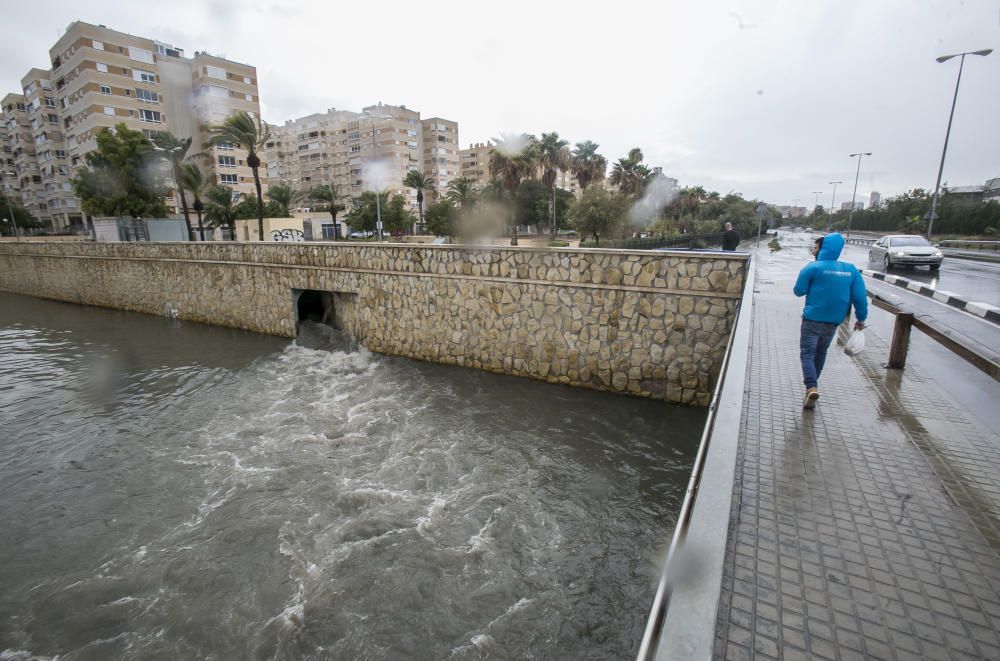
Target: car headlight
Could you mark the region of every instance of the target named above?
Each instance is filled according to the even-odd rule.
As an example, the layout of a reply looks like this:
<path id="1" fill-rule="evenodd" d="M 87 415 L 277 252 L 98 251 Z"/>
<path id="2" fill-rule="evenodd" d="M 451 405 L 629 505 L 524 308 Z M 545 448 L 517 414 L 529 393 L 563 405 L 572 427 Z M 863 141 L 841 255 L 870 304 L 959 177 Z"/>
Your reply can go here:
<path id="1" fill-rule="evenodd" d="M 937 257 L 942 257 L 943 255 L 944 254 L 939 251 L 932 253 L 932 256 Z"/>
<path id="2" fill-rule="evenodd" d="M 901 251 L 897 252 L 895 252 L 894 255 L 898 257 L 902 257 L 906 256 L 906 253 Z"/>

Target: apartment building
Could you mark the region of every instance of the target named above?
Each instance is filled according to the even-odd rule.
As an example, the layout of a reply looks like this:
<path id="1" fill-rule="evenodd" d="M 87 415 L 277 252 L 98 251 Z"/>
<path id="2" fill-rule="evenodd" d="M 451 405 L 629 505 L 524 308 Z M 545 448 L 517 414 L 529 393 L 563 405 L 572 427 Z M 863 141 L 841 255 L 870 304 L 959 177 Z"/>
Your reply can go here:
<path id="1" fill-rule="evenodd" d="M 71 183 L 70 164 L 67 156 L 63 123 L 57 108 L 56 98 L 47 70 L 33 68 L 21 80 L 35 154 L 35 165 L 41 177 L 41 190 L 36 192 L 37 211 L 30 212 L 53 229 L 59 229 L 81 221 L 81 211 Z"/>
<path id="2" fill-rule="evenodd" d="M 51 70 L 33 69 L 22 79 L 23 95 L 10 94 L 2 101 L 7 138 L 19 182 L 21 200 L 31 214 L 59 229 L 82 221 L 82 214 L 70 183 L 75 170 L 85 164 L 84 156 L 95 148 L 98 133 L 122 124 L 149 137 L 166 130 L 181 138 L 193 137 L 192 153 L 204 153 L 202 165 L 211 178 L 246 195 L 254 194 L 253 177 L 246 163 L 246 152 L 237 145 L 207 146 L 210 126 L 239 110 L 259 118 L 259 99 L 255 67 L 199 52 L 192 58 L 185 57 L 183 49 L 161 42 L 78 21 L 71 24 L 49 51 Z M 172 192 L 167 204 L 176 207 Z"/>
<path id="3" fill-rule="evenodd" d="M 2 99 L 3 119 L 6 130 L 5 159 L 8 164 L 3 173 L 4 189 L 34 217 L 42 218 L 43 188 L 41 174 L 38 165 L 27 105 L 24 95 L 11 92 Z"/>
<path id="4" fill-rule="evenodd" d="M 457 122 L 437 117 L 422 120 L 423 130 L 424 174 L 430 176 L 437 191 L 443 194 L 451 180 L 461 176 L 461 165 Z"/>
<path id="5" fill-rule="evenodd" d="M 461 176 L 472 181 L 475 186 L 481 188 L 490 182 L 489 165 L 490 154 L 493 148 L 492 142 L 470 144 L 468 149 L 459 150 Z"/>
<path id="6" fill-rule="evenodd" d="M 265 146 L 264 154 L 268 164 L 269 180 L 284 183 L 297 190 L 305 191 L 317 185 L 336 183 L 346 197 L 357 198 L 367 190 L 384 190 L 404 196 L 413 210 L 417 208 L 416 191 L 403 185 L 407 172 L 414 169 L 431 175 L 442 189 L 458 172 L 458 124 L 438 117 L 421 121 L 420 113 L 406 107 L 378 103 L 359 112 L 334 109 L 285 122 L 283 126 L 272 128 L 272 138 Z"/>

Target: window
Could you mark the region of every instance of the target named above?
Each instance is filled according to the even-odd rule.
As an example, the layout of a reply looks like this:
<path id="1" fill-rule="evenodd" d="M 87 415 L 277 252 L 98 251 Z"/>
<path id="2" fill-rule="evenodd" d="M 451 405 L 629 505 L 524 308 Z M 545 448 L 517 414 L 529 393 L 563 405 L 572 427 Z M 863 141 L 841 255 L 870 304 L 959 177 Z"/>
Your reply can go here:
<path id="1" fill-rule="evenodd" d="M 97 50 L 104 50 L 104 46 L 103 42 L 95 40 L 91 43 L 93 44 L 93 48 Z"/>
<path id="2" fill-rule="evenodd" d="M 246 102 L 247 101 L 253 101 L 253 96 L 250 94 L 244 94 Z"/>
<path id="3" fill-rule="evenodd" d="M 218 158 L 218 164 L 223 167 L 236 167 L 236 161 L 235 157 L 231 156 L 227 156 L 220 155 Z"/>
<path id="4" fill-rule="evenodd" d="M 132 76 L 135 81 L 149 83 L 156 83 L 156 77 L 153 73 L 137 69 L 133 71 Z"/>
<path id="5" fill-rule="evenodd" d="M 105 115 L 114 116 L 116 113 L 114 107 L 104 106 L 103 111 Z"/>
<path id="6" fill-rule="evenodd" d="M 252 79 L 249 77 L 244 76 L 243 78 L 243 82 L 248 85 L 253 83 Z"/>
<path id="7" fill-rule="evenodd" d="M 59 120 L 58 115 L 50 113 L 51 114 L 47 114 L 47 121 L 51 124 L 58 124 Z"/>
<path id="8" fill-rule="evenodd" d="M 55 157 L 58 158 L 66 158 L 66 154 L 65 150 L 60 149 L 56 149 L 55 152 Z"/>
<path id="9" fill-rule="evenodd" d="M 162 116 L 160 112 L 146 109 L 140 109 L 139 112 L 141 121 L 151 122 L 156 123 L 162 123 Z"/>
<path id="10" fill-rule="evenodd" d="M 227 76 L 226 71 L 222 68 L 216 66 L 208 65 L 203 70 L 206 75 L 210 77 L 223 80 L 227 80 Z"/>
<path id="11" fill-rule="evenodd" d="M 107 73 L 108 69 L 107 64 L 99 62 L 97 62 L 96 64 L 95 62 L 96 70 L 100 72 Z"/>
<path id="12" fill-rule="evenodd" d="M 100 85 L 100 92 L 103 94 L 107 95 L 111 95 L 112 91 L 110 87 L 105 85 Z"/>
<path id="13" fill-rule="evenodd" d="M 154 63 L 154 58 L 152 52 L 141 48 L 129 47 L 128 52 L 130 59 L 147 63 Z"/>
<path id="14" fill-rule="evenodd" d="M 238 184 L 238 178 L 236 174 L 219 174 L 219 180 L 221 184 Z"/>
<path id="15" fill-rule="evenodd" d="M 138 100 L 147 102 L 152 103 L 159 103 L 159 95 L 155 92 L 150 91 L 145 89 L 137 88 L 135 91 L 135 95 Z"/>
<path id="16" fill-rule="evenodd" d="M 233 143 L 225 142 L 221 142 L 216 145 L 217 149 L 231 151 L 236 147 Z"/>
<path id="17" fill-rule="evenodd" d="M 358 129 L 359 127 L 359 122 L 357 121 L 353 121 L 348 124 L 348 128 L 349 130 L 354 129 Z"/>
<path id="18" fill-rule="evenodd" d="M 55 100 L 49 97 L 45 97 L 44 100 L 44 104 L 46 107 L 50 107 L 52 108 L 56 107 Z"/>
<path id="19" fill-rule="evenodd" d="M 351 140 L 356 140 L 360 139 L 360 133 L 358 132 L 353 132 L 348 135 L 348 139 Z"/>
<path id="20" fill-rule="evenodd" d="M 31 121 L 31 125 L 32 131 L 37 131 L 39 127 L 38 120 L 36 119 L 32 119 Z"/>
<path id="21" fill-rule="evenodd" d="M 361 148 L 360 145 L 352 145 L 350 149 L 351 152 L 354 153 L 360 152 Z"/>

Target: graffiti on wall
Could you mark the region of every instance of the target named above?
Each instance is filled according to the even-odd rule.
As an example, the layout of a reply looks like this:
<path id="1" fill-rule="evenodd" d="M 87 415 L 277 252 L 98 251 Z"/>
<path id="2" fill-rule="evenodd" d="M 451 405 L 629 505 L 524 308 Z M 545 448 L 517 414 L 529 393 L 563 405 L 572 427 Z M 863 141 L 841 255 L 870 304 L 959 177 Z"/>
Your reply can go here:
<path id="1" fill-rule="evenodd" d="M 271 230 L 271 241 L 282 242 L 304 242 L 305 239 L 303 231 L 298 229 L 283 229 L 279 230 Z"/>

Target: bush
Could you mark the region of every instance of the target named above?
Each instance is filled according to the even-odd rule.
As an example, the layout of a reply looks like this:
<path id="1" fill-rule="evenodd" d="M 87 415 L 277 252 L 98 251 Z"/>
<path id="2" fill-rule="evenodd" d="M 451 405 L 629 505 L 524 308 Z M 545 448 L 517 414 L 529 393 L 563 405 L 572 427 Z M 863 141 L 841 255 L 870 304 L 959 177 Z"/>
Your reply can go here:
<path id="1" fill-rule="evenodd" d="M 547 245 L 550 247 L 568 247 L 569 245 L 568 241 L 558 240 L 550 240 Z"/>

